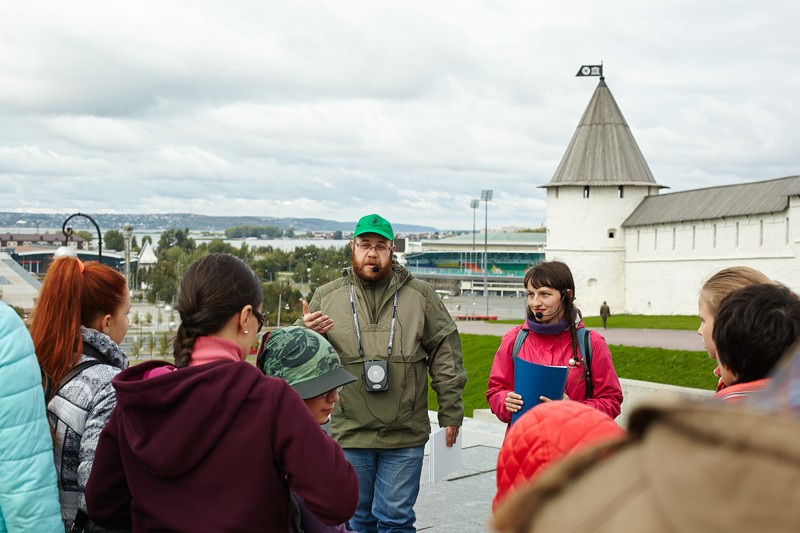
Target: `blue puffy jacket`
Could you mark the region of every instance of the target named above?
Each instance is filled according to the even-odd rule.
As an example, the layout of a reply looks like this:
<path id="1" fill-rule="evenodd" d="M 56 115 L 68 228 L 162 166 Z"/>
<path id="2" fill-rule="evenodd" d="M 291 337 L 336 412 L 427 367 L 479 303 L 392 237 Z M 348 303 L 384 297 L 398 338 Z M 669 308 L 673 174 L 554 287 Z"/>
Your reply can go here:
<path id="1" fill-rule="evenodd" d="M 23 322 L 11 308 L 0 301 L 0 533 L 11 532 L 23 532 L 64 533 L 64 525 L 61 518 L 52 440 L 47 419 L 40 371 L 31 338 Z"/>

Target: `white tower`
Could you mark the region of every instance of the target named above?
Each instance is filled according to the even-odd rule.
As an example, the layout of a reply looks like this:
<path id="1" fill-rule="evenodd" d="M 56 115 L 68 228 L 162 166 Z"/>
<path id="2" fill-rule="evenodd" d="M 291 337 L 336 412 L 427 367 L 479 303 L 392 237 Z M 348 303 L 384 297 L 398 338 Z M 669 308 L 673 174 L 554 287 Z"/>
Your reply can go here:
<path id="1" fill-rule="evenodd" d="M 607 301 L 613 313 L 621 313 L 627 309 L 625 298 L 625 243 L 622 224 L 646 196 L 656 194 L 662 186 L 656 183 L 642 154 L 623 116 L 602 76 L 560 164 L 551 181 L 542 187 L 547 188 L 547 244 L 545 252 L 547 260 L 559 260 L 568 264 L 574 275 L 576 286 L 576 305 L 587 315 L 596 315 L 603 301 Z"/>

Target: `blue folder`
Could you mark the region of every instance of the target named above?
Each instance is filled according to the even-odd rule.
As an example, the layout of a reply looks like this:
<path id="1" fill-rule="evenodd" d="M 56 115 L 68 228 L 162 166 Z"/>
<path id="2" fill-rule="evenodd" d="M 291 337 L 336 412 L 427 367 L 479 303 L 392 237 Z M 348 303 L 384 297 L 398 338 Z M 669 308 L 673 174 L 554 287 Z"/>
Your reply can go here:
<path id="1" fill-rule="evenodd" d="M 546 397 L 552 400 L 559 400 L 563 398 L 569 366 L 550 366 L 533 363 L 517 358 L 515 364 L 514 375 L 514 392 L 521 395 L 523 400 L 523 405 L 520 410 L 512 415 L 512 424 L 529 409 L 541 403 L 540 396 Z"/>

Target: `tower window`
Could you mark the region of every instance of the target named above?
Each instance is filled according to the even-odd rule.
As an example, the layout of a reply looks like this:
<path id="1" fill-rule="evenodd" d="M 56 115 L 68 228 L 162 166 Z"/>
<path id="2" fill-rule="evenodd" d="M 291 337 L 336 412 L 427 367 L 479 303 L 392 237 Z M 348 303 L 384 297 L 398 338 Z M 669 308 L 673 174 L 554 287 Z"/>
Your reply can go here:
<path id="1" fill-rule="evenodd" d="M 583 192 L 583 198 L 584 198 L 588 199 L 590 194 L 590 188 L 589 186 L 585 186 Z"/>
<path id="2" fill-rule="evenodd" d="M 619 198 L 624 198 L 624 186 L 620 185 L 618 189 L 619 193 Z"/>
<path id="3" fill-rule="evenodd" d="M 788 245 L 790 240 L 790 228 L 789 217 L 785 218 L 785 244 Z"/>

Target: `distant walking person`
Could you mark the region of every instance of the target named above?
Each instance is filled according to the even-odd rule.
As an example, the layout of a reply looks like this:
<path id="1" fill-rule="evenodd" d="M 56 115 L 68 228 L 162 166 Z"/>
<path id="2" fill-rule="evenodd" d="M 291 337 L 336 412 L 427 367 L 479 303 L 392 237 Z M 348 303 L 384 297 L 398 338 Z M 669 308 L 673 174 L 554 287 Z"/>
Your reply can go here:
<path id="1" fill-rule="evenodd" d="M 610 307 L 608 306 L 606 301 L 604 301 L 600 308 L 600 316 L 602 320 L 603 329 L 607 329 L 607 319 L 611 316 Z"/>

